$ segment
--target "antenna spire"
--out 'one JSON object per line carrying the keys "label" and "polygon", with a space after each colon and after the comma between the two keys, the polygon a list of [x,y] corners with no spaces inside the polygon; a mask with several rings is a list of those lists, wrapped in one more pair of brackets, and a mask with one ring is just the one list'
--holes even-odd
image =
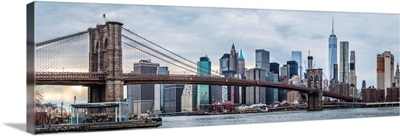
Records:
{"label": "antenna spire", "polygon": [[332,18],[332,35],[334,35],[334,18]]}

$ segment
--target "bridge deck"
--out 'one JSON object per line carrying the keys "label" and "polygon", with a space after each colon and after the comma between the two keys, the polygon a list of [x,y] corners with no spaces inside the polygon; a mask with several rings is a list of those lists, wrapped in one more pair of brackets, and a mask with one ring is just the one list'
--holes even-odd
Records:
{"label": "bridge deck", "polygon": [[[310,88],[306,87],[275,82],[260,81],[256,80],[234,78],[214,76],[204,76],[190,75],[168,74],[164,75],[158,74],[143,74],[127,73],[123,73],[118,79],[123,80],[125,85],[130,84],[141,84],[158,83],[171,84],[175,83],[194,84],[224,85],[233,86],[250,86],[267,87],[283,89],[290,90],[294,90],[305,93],[314,93],[318,92],[317,89]],[[105,73],[71,72],[36,72],[36,85],[84,85],[101,84],[105,84],[106,78]],[[331,92],[323,92],[324,96],[349,100],[357,99],[350,96],[346,96],[338,94]]]}

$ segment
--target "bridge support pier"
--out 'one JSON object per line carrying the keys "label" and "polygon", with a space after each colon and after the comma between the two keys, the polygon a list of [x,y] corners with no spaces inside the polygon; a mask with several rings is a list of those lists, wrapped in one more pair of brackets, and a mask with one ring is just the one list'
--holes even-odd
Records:
{"label": "bridge support pier", "polygon": [[122,80],[115,80],[113,81],[107,81],[106,85],[105,86],[105,101],[108,102],[119,102],[123,101],[123,86],[124,84]]}
{"label": "bridge support pier", "polygon": [[322,95],[324,94],[320,93],[309,93],[307,97],[308,101],[307,99],[307,110],[310,111],[317,111],[322,110]]}
{"label": "bridge support pier", "polygon": [[317,89],[317,92],[310,92],[307,96],[307,111],[318,111],[322,110],[322,95],[323,97],[322,86],[323,81],[322,78],[322,69],[308,69],[307,72],[308,77],[307,80],[307,87]]}
{"label": "bridge support pier", "polygon": [[88,103],[103,102],[106,100],[104,99],[106,94],[105,93],[105,89],[104,85],[90,85],[88,88]]}

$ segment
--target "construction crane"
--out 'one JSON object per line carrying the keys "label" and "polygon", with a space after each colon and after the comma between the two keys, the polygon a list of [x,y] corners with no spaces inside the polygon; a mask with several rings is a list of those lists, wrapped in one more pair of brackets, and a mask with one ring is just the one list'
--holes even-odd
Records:
{"label": "construction crane", "polygon": [[201,99],[199,104],[196,110],[197,115],[199,112],[199,111],[202,112],[200,108],[200,106],[203,102],[207,94],[207,93],[206,91],[202,97],[202,99]]}

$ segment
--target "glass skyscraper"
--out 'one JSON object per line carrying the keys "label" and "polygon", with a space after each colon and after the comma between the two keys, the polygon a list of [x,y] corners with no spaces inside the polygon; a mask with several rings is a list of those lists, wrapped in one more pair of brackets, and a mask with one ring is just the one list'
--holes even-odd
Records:
{"label": "glass skyscraper", "polygon": [[224,55],[220,58],[219,62],[220,60],[220,75],[224,75],[223,74],[224,71],[228,71],[229,69],[229,64],[230,54],[222,54]]}
{"label": "glass skyscraper", "polygon": [[[211,76],[211,62],[207,56],[203,57],[200,57],[200,61],[197,62],[197,75],[202,76]],[[197,88],[198,89],[197,94],[197,104],[209,104],[210,86],[208,85],[198,85]]]}
{"label": "glass skyscraper", "polygon": [[[274,104],[277,100],[278,102],[278,89],[276,88],[265,88],[267,89],[266,94],[266,104]],[[274,82],[278,82],[279,77],[278,74],[274,73],[271,73],[266,76],[266,81]]]}
{"label": "glass skyscraper", "polygon": [[270,65],[269,67],[270,60],[270,56],[269,52],[263,49],[257,49],[256,52],[256,59],[255,57],[256,63],[256,68],[259,68],[264,69],[268,74],[270,71]]}
{"label": "glass skyscraper", "polygon": [[280,69],[279,71],[280,67],[279,63],[275,62],[271,62],[273,63],[270,63],[270,72],[273,73],[277,74],[279,78],[280,73],[279,75],[279,73]]}
{"label": "glass skyscraper", "polygon": [[300,51],[292,51],[292,60],[296,61],[298,65],[298,72],[297,72],[300,78],[301,81],[302,77],[302,75],[301,77],[302,73],[302,52]]}
{"label": "glass skyscraper", "polygon": [[337,64],[337,38],[335,34],[334,33],[334,21],[332,18],[332,33],[329,38],[329,69],[330,73],[329,76],[329,80],[333,79],[334,77],[334,64]]}
{"label": "glass skyscraper", "polygon": [[298,65],[297,61],[287,61],[287,66],[288,64],[289,70],[288,79],[292,78],[293,75],[298,75]]}

